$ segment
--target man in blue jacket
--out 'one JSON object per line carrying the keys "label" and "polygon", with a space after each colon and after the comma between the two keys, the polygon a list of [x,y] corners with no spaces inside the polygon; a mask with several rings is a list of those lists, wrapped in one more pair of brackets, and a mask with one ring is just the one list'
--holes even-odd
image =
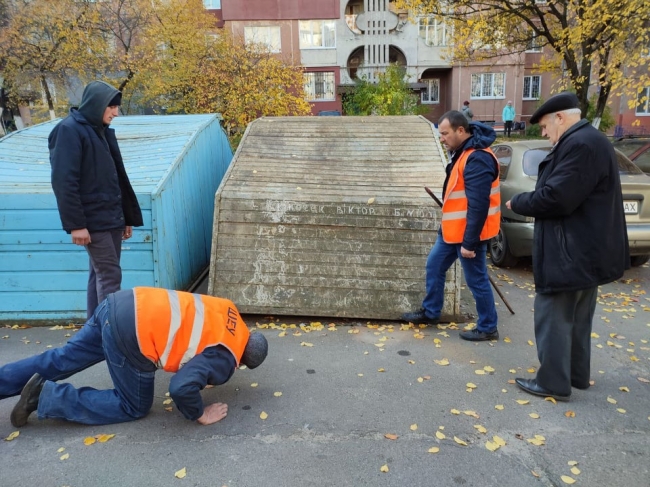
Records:
{"label": "man in blue jacket", "polygon": [[469,122],[460,111],[450,111],[443,115],[439,122],[440,140],[450,152],[450,163],[446,168],[447,175],[443,187],[442,223],[435,243],[428,257],[426,265],[426,293],[420,310],[402,315],[404,321],[420,324],[437,324],[443,307],[446,272],[458,257],[464,270],[466,280],[475,300],[478,316],[477,325],[474,329],[459,333],[462,339],[472,341],[498,340],[497,314],[486,266],[487,240],[498,233],[500,222],[500,203],[498,162],[489,148],[496,138],[496,133],[492,128],[478,122]]}
{"label": "man in blue jacket", "polygon": [[79,108],[71,108],[69,115],[53,129],[48,139],[51,165],[51,180],[63,228],[71,237],[74,244],[84,246],[89,256],[89,277],[87,287],[87,315],[89,319],[97,306],[110,293],[118,291],[121,287],[122,275],[120,264],[121,241],[132,237],[132,226],[143,226],[141,210],[126,173],[114,130],[109,128],[111,121],[117,117],[122,95],[119,91],[103,81],[93,81],[85,87]]}
{"label": "man in blue jacket", "polygon": [[598,286],[619,279],[629,265],[629,251],[622,195],[616,154],[608,138],[582,118],[578,99],[574,93],[564,92],[549,98],[531,117],[531,124],[539,123],[543,134],[554,146],[539,165],[538,178],[534,191],[516,195],[505,205],[517,213],[535,218],[533,244],[533,268],[536,291],[534,307],[534,322],[537,350],[540,366],[534,379],[516,378],[516,384],[530,394],[553,397],[558,400],[568,400],[573,388],[586,389],[590,387],[590,358],[592,322],[596,304]]}

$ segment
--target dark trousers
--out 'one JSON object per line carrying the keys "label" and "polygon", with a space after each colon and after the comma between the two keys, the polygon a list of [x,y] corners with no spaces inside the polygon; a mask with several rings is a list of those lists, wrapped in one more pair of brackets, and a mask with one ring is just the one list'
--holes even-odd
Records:
{"label": "dark trousers", "polygon": [[111,293],[119,291],[121,287],[122,275],[120,264],[121,248],[123,229],[112,230],[90,233],[91,241],[86,247],[89,258],[89,275],[87,287],[87,318],[90,319],[98,305]]}
{"label": "dark trousers", "polygon": [[513,121],[505,121],[504,130],[504,134],[509,137],[511,135],[511,131],[513,126]]}
{"label": "dark trousers", "polygon": [[585,290],[547,294],[537,294],[535,298],[534,318],[536,342],[540,367],[537,374],[537,381],[539,385],[559,395],[570,395],[572,385],[585,388],[589,385],[592,320],[594,315],[597,293],[597,286]]}

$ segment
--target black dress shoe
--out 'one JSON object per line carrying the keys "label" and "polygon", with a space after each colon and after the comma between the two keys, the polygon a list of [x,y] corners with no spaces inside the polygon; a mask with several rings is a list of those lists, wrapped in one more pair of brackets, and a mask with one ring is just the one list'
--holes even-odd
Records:
{"label": "black dress shoe", "polygon": [[495,329],[494,331],[489,333],[480,331],[476,328],[468,331],[461,331],[459,334],[460,338],[465,340],[472,341],[483,341],[498,340],[499,337],[498,330]]}
{"label": "black dress shoe", "polygon": [[11,424],[15,427],[21,427],[25,425],[30,414],[38,408],[39,397],[46,380],[37,373],[28,380],[21,393],[21,397],[12,410],[10,417]]}
{"label": "black dress shoe", "polygon": [[545,397],[551,397],[559,401],[568,401],[571,395],[563,395],[557,394],[541,386],[537,383],[535,379],[530,379],[516,378],[515,381],[518,386],[524,391],[534,395]]}
{"label": "black dress shoe", "polygon": [[590,383],[588,382],[584,384],[582,383],[572,382],[571,384],[573,388],[584,390],[588,389],[590,387]]}
{"label": "black dress shoe", "polygon": [[402,320],[411,323],[416,324],[420,324],[435,325],[439,323],[439,318],[429,318],[426,314],[424,309],[420,308],[419,310],[414,312],[404,313],[401,317]]}

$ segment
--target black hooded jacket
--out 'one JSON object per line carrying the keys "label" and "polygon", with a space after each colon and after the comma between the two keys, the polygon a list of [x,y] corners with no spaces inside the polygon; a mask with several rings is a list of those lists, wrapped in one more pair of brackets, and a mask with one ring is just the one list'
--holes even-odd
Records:
{"label": "black hooded jacket", "polygon": [[140,208],[124,167],[114,130],[103,124],[103,116],[108,104],[120,91],[101,81],[95,81],[86,85],[79,108],[71,108],[70,114],[53,129],[48,138],[52,171],[51,180],[63,228],[68,234],[73,230],[86,228],[90,232],[118,229],[127,226],[142,226],[143,222]]}

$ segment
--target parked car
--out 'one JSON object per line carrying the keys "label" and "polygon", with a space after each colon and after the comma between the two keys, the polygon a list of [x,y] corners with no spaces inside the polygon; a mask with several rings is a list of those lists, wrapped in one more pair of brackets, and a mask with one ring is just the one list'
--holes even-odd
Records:
{"label": "parked car", "polygon": [[645,173],[650,173],[650,138],[644,137],[646,138],[625,138],[614,140],[613,143],[614,147],[621,151]]}
{"label": "parked car", "polygon": [[[496,143],[492,148],[499,162],[502,206],[502,219],[500,233],[490,241],[488,248],[492,263],[499,267],[507,267],[515,265],[520,257],[532,255],[534,218],[520,215],[506,208],[505,203],[518,193],[534,190],[538,172],[538,166],[551,149],[550,142],[543,140]],[[632,265],[639,266],[650,260],[650,176],[645,174],[621,152],[616,150],[622,189]]]}

